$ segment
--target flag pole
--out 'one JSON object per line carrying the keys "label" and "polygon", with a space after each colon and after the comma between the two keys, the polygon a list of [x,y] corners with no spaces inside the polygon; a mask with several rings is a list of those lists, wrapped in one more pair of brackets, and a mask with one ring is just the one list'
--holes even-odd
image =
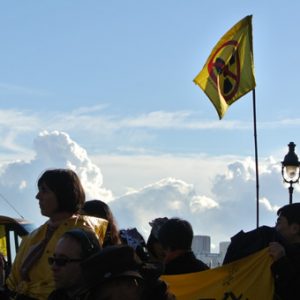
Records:
{"label": "flag pole", "polygon": [[254,135],[255,153],[255,160],[256,178],[256,226],[258,229],[259,225],[259,179],[258,160],[257,142],[257,138],[256,119],[256,102],[255,87],[252,91],[253,97],[253,115],[254,131]]}

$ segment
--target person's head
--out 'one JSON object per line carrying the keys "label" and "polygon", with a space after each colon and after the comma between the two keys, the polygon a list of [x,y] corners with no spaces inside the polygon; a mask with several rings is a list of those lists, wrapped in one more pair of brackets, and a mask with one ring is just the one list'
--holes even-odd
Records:
{"label": "person's head", "polygon": [[278,218],[277,219],[276,225],[276,229],[287,241],[292,243],[296,242],[300,242],[300,203],[292,203],[294,204],[289,204],[282,207],[277,211]]}
{"label": "person's head", "polygon": [[149,253],[150,257],[152,260],[161,261],[161,262],[163,261],[165,257],[165,253],[164,249],[159,241],[151,232],[147,240],[146,246]]}
{"label": "person's head", "polygon": [[81,210],[83,214],[96,217],[101,218],[108,220],[112,218],[112,213],[108,205],[104,202],[100,200],[95,200],[89,200],[85,202]]}
{"label": "person's head", "polygon": [[95,255],[84,261],[82,265],[83,276],[90,285],[98,287],[97,299],[115,299],[148,300],[153,299],[160,300],[175,299],[175,296],[169,293],[167,284],[159,279],[163,272],[162,264],[145,263],[141,261],[132,247],[127,245],[114,245],[116,246],[107,247],[100,251]]}
{"label": "person's head", "polygon": [[104,219],[108,221],[108,225],[107,229],[103,246],[121,244],[121,240],[119,234],[119,230],[115,219],[109,206],[104,202],[100,200],[89,200],[85,202],[81,209],[81,214],[92,216]]}
{"label": "person's head", "polygon": [[146,246],[150,255],[152,259],[160,261],[164,261],[165,254],[164,250],[161,244],[158,239],[158,233],[163,224],[169,219],[167,217],[163,217],[161,218],[157,218],[148,223],[152,228],[149,236],[147,240]]}
{"label": "person's head", "polygon": [[66,212],[72,214],[78,212],[78,211],[85,201],[85,193],[79,178],[75,172],[69,169],[52,169],[44,172],[39,178],[37,184],[39,190],[36,197],[39,201],[40,206],[42,215],[50,217],[55,213],[60,212]]}
{"label": "person's head", "polygon": [[176,250],[191,250],[191,248],[193,237],[193,230],[191,225],[188,221],[178,218],[171,218],[164,223],[160,229],[158,233],[158,239],[161,244],[165,250],[173,251]]}
{"label": "person's head", "polygon": [[57,243],[55,249],[53,257],[49,257],[49,262],[53,273],[55,284],[57,289],[64,289],[68,291],[75,290],[80,287],[83,283],[81,264],[84,261],[101,250],[101,247],[97,238],[94,232],[85,229],[75,228],[77,229],[72,229],[64,233]]}
{"label": "person's head", "polygon": [[[99,291],[97,294],[97,299],[129,299],[133,300],[160,299],[159,297],[154,297],[148,298],[143,297],[144,293],[152,291],[157,279],[162,273],[162,269],[155,269],[156,266],[151,264],[143,264],[137,256],[135,251],[131,246],[125,245],[117,245],[105,248],[97,254],[82,263],[83,276],[90,285],[99,287]],[[147,282],[151,283],[151,290],[146,290]]]}

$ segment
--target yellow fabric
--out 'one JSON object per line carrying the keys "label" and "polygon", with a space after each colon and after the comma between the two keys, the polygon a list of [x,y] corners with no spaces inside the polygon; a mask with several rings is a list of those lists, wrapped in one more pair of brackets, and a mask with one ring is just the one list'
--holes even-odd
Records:
{"label": "yellow fabric", "polygon": [[7,253],[6,240],[5,231],[5,227],[4,225],[0,225],[0,253],[1,253],[6,257],[7,257]]}
{"label": "yellow fabric", "polygon": [[58,240],[64,232],[75,227],[93,229],[97,234],[101,243],[103,243],[103,241],[107,225],[107,221],[103,219],[86,216],[78,216],[66,220],[57,228],[47,245],[45,250],[42,256],[31,269],[29,273],[30,281],[23,281],[20,274],[20,269],[25,258],[31,247],[40,242],[45,236],[47,226],[47,222],[23,239],[20,247],[13,264],[11,272],[6,282],[9,289],[18,293],[22,294],[41,300],[46,300],[54,288],[54,283],[51,269],[48,263],[48,257],[53,255],[56,244]]}
{"label": "yellow fabric", "polygon": [[206,271],[180,275],[166,275],[161,277],[169,284],[170,289],[176,296],[178,300],[273,300],[274,284],[270,268],[272,262],[267,248],[252,255],[227,265]]}
{"label": "yellow fabric", "polygon": [[251,90],[255,88],[255,84],[253,60],[252,37],[252,16],[247,16],[231,28],[219,41],[213,49],[202,70],[196,77],[194,81],[206,94],[210,99],[216,109],[221,120],[230,105]]}

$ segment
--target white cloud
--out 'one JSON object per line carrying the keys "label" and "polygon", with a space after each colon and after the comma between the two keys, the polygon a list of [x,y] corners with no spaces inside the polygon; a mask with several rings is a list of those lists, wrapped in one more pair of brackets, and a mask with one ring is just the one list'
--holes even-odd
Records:
{"label": "white cloud", "polygon": [[207,210],[208,209],[218,208],[219,206],[219,204],[217,202],[210,198],[206,196],[194,196],[191,200],[190,206],[191,208],[191,212],[194,213],[195,213]]}
{"label": "white cloud", "polygon": [[39,118],[35,114],[28,111],[20,111],[9,109],[11,110],[0,110],[0,126],[1,130],[6,129],[13,128],[17,131],[23,132],[26,131],[31,131],[32,129],[31,128],[36,126],[39,122]]}
{"label": "white cloud", "polygon": [[25,188],[26,188],[27,184],[28,183],[24,180],[20,182],[19,189],[21,190]]}
{"label": "white cloud", "polygon": [[30,155],[30,151],[19,141],[23,141],[27,134],[33,133],[39,125],[39,119],[35,115],[30,113],[26,111],[6,110],[0,110],[0,123],[1,143],[0,150],[7,152],[17,152],[23,154],[20,156],[24,157],[24,151],[28,155]]}
{"label": "white cloud", "polygon": [[102,187],[103,183],[103,177],[99,167],[94,164],[89,158],[85,149],[84,149],[71,139],[68,134],[62,132],[54,131],[50,133],[46,131],[44,131],[35,139],[34,144],[36,152],[36,157],[32,163],[38,164],[40,166],[44,165],[44,168],[53,168],[61,166],[73,169],[80,177],[85,189],[87,198],[100,198],[104,200],[109,201],[113,198],[112,193]]}
{"label": "white cloud", "polygon": [[101,170],[103,171],[105,183],[110,189],[114,191],[114,194],[120,196],[124,194],[128,191],[132,192],[138,190],[152,182],[157,182],[162,178],[179,178],[183,181],[193,183],[196,191],[201,191],[206,195],[211,195],[211,185],[215,175],[225,170],[228,163],[237,159],[237,157],[225,156],[191,155],[159,155],[155,153],[146,155],[143,155],[131,153],[131,155],[93,155],[91,158],[96,164],[101,165]]}
{"label": "white cloud", "polygon": [[[102,156],[94,157],[95,161],[103,162],[101,166],[107,183],[116,194],[121,195],[121,182],[132,191],[125,197],[121,197],[113,202],[114,207],[119,211],[119,204],[133,203],[137,206],[131,205],[130,212],[125,209],[126,213],[121,209],[123,215],[119,216],[122,226],[126,226],[126,219],[130,219],[130,226],[137,226],[142,229],[145,236],[150,229],[145,220],[152,220],[154,213],[158,216],[180,216],[186,218],[192,223],[197,234],[206,234],[211,236],[213,243],[217,244],[223,240],[227,240],[240,230],[250,230],[256,227],[256,190],[255,163],[253,159],[249,157],[244,158],[238,157],[210,157],[205,155],[193,156],[151,156]],[[286,204],[288,200],[288,194],[283,185],[278,161],[271,157],[260,161],[259,166],[260,173],[259,180],[259,193],[261,201],[259,207],[259,225],[266,225],[273,226],[276,219],[276,208]],[[174,193],[168,194],[169,190],[176,191],[181,196],[174,197]],[[169,197],[176,205],[167,205]],[[149,209],[149,204],[156,208],[154,212]],[[117,184],[112,184],[114,177],[117,176]],[[267,207],[265,199],[270,199]],[[172,179],[170,175],[180,179]],[[160,181],[159,177],[166,177]],[[155,182],[149,186],[148,182]]]}
{"label": "white cloud", "polygon": [[148,222],[157,217],[167,216],[168,217],[186,215],[190,215],[192,210],[191,209],[191,200],[193,202],[197,196],[193,185],[178,179],[172,178],[164,178],[154,183],[148,185],[134,193],[128,194],[114,200],[111,204],[113,210],[121,226],[132,226],[140,228],[144,233],[144,234],[148,232]]}
{"label": "white cloud", "polygon": [[[147,113],[137,114],[138,115],[129,117],[109,114],[105,111],[106,105],[97,105],[99,106],[87,107],[82,107],[72,111],[67,114],[59,113],[54,114],[55,124],[67,129],[71,129],[100,130],[105,128],[111,131],[114,131],[129,128],[144,128],[160,130],[168,129],[177,130],[199,130],[216,129],[224,131],[225,130],[253,130],[253,121],[229,120],[215,121],[207,120],[194,111],[152,111]],[[258,123],[259,129],[270,129],[294,126],[298,124],[300,119],[284,119],[280,120],[268,121]]]}
{"label": "white cloud", "polygon": [[161,128],[159,129],[166,128],[173,128],[173,126],[182,126],[186,120],[191,114],[191,112],[182,111],[176,112],[175,112],[154,111],[147,114],[143,114],[134,118],[130,118],[122,120],[121,125],[122,123],[122,127],[140,127]]}
{"label": "white cloud", "polygon": [[[255,165],[253,160],[248,157],[229,163],[225,168],[216,168],[209,187],[201,187],[200,183],[196,192],[194,184],[190,184],[182,180],[171,178],[165,178],[140,189],[135,189],[134,193],[116,199],[111,204],[121,226],[138,227],[146,237],[149,232],[148,222],[156,217],[181,217],[190,221],[196,234],[211,235],[213,244],[226,240],[241,230],[248,231],[256,227],[256,212]],[[266,201],[265,197],[261,196],[259,208],[259,224],[273,226],[276,219],[276,209],[285,204],[287,199],[287,193],[280,181],[280,169],[274,159],[267,159],[261,162],[261,195],[268,195],[270,200]],[[211,197],[202,191],[211,188]],[[190,173],[199,174],[195,170],[190,169]],[[197,182],[196,175],[192,181]],[[201,181],[203,174],[197,179]]]}
{"label": "white cloud", "polygon": [[[0,151],[5,152],[7,158],[31,159],[33,155],[29,143],[37,133],[43,130],[52,131],[57,130],[67,132],[94,152],[108,152],[129,153],[152,154],[159,151],[164,152],[172,152],[172,146],[175,140],[176,152],[182,151],[187,152],[184,147],[176,141],[188,138],[187,142],[193,144],[194,153],[198,149],[208,149],[204,138],[197,138],[198,131],[206,137],[209,131],[231,131],[252,130],[252,122],[222,120],[222,122],[207,120],[199,113],[192,111],[153,111],[129,116],[109,113],[106,104],[87,107],[80,107],[68,112],[54,111],[45,111],[41,114],[28,110],[4,109],[0,110],[0,131],[2,139]],[[279,128],[290,127],[293,120],[277,120],[279,121],[259,122],[260,128]],[[166,130],[173,133],[164,136]],[[1,156],[0,161],[6,160]],[[164,142],[170,140],[169,145]],[[296,124],[299,120],[294,120]]]}
{"label": "white cloud", "polygon": [[100,168],[93,163],[87,155],[86,151],[75,142],[65,133],[56,131],[52,132],[43,131],[34,141],[34,145],[35,157],[28,161],[16,161],[8,163],[2,165],[0,177],[0,189],[7,200],[26,218],[33,220],[39,224],[43,218],[40,215],[37,203],[35,199],[36,189],[36,181],[43,171],[50,168],[71,168],[79,175],[86,192],[87,199],[96,198],[102,199],[109,202],[113,197],[112,192],[103,187],[103,177]]}
{"label": "white cloud", "polygon": [[263,197],[263,198],[260,199],[260,203],[269,211],[274,212],[272,213],[276,213],[277,211],[280,207],[281,206],[275,205],[273,206],[268,199]]}
{"label": "white cloud", "polygon": [[[137,227],[147,238],[150,228],[148,222],[157,217],[181,217],[190,221],[196,234],[211,235],[212,243],[217,245],[220,241],[227,240],[240,230],[252,230],[256,225],[256,199],[255,164],[252,158],[214,157],[206,155],[190,156],[174,156],[170,155],[158,156],[95,156],[91,159],[83,148],[73,141],[68,134],[57,131],[50,132],[44,131],[39,134],[34,141],[34,156],[29,160],[14,161],[1,166],[0,173],[0,191],[23,216],[38,223],[42,222],[35,197],[36,189],[36,181],[40,174],[47,168],[70,167],[78,173],[86,190],[88,199],[99,198],[109,202],[121,228],[130,227]],[[276,219],[276,208],[287,203],[288,194],[282,183],[279,164],[272,157],[260,162],[260,225],[273,225]],[[16,215],[4,202],[6,213]],[[113,199],[112,190],[118,197]]]}
{"label": "white cloud", "polygon": [[[107,105],[103,104],[90,107],[80,107],[66,113],[56,111],[44,112],[42,118],[35,112],[23,110],[0,110],[0,129],[14,128],[15,132],[35,131],[39,128],[44,128],[48,130],[55,130],[66,131],[70,133],[78,131],[88,131],[94,134],[96,132],[104,134],[126,129],[153,129],[158,130],[162,129],[183,130],[205,130],[209,129],[228,130],[252,130],[253,125],[252,122],[222,120],[222,122],[218,121],[205,120],[202,116],[192,111],[155,111],[139,114],[129,117],[111,114],[106,111]],[[289,127],[299,123],[299,119],[291,119],[287,120],[281,120],[262,122],[257,123],[260,128],[278,128],[284,126]]]}

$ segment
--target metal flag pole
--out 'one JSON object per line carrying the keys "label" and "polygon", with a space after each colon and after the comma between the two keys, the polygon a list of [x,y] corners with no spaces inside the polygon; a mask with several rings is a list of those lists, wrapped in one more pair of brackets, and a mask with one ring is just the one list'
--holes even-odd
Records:
{"label": "metal flag pole", "polygon": [[254,131],[254,135],[255,153],[255,160],[256,178],[256,226],[258,229],[259,225],[259,179],[258,160],[257,142],[257,138],[256,119],[256,104],[255,87],[252,91],[253,95],[253,115]]}

